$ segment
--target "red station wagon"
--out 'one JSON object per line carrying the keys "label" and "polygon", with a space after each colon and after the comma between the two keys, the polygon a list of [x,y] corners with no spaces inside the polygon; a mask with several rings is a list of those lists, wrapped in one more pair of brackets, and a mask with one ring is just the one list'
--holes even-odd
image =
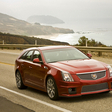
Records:
{"label": "red station wagon", "polygon": [[61,96],[68,97],[79,96],[87,94],[91,94],[103,92],[109,92],[112,88],[112,71],[111,66],[108,65],[102,62],[92,59],[90,54],[86,55],[77,49],[73,47],[69,46],[50,46],[48,47],[40,47],[30,48],[23,51],[20,56],[16,59],[15,64],[15,74],[17,86],[19,89],[23,89],[27,87],[27,86],[47,92],[50,99],[55,100],[59,98]]}

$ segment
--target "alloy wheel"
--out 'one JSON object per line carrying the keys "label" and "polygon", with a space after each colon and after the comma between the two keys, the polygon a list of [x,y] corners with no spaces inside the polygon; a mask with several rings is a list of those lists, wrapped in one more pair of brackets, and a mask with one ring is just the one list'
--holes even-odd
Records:
{"label": "alloy wheel", "polygon": [[58,98],[58,92],[56,84],[53,78],[54,77],[49,77],[47,81],[47,91],[49,98],[53,100],[57,100]]}

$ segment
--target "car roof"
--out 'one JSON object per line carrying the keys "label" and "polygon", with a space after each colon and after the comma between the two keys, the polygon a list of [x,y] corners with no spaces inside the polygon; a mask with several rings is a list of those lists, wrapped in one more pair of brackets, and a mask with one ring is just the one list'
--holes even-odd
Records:
{"label": "car roof", "polygon": [[42,50],[49,50],[54,49],[67,48],[71,48],[73,46],[65,46],[67,45],[64,46],[60,45],[62,46],[58,45],[56,46],[50,46],[38,47],[34,47],[26,49],[24,49],[26,50],[24,51],[37,49]]}
{"label": "car roof", "polygon": [[58,45],[56,46],[49,46],[41,47],[37,47],[41,50],[48,50],[55,49],[66,48],[70,48],[72,46],[65,46],[67,45],[63,46]]}

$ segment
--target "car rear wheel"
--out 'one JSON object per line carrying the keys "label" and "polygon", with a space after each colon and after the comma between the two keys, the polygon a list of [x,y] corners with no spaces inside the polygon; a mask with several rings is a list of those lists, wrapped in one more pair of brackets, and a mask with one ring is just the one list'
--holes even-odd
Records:
{"label": "car rear wheel", "polygon": [[25,89],[26,87],[23,83],[21,75],[19,71],[17,71],[15,76],[16,78],[16,83],[18,88],[21,89]]}
{"label": "car rear wheel", "polygon": [[51,100],[57,100],[59,98],[58,93],[57,87],[54,79],[52,79],[54,78],[50,76],[49,78],[48,76],[47,83],[47,91],[48,95]]}

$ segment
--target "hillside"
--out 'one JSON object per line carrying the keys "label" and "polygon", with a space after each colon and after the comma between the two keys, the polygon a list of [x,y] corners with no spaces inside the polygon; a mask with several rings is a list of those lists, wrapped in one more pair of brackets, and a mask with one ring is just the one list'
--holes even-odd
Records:
{"label": "hillside", "polygon": [[35,40],[37,40],[37,44],[42,45],[68,45],[68,43],[64,42],[53,41],[46,39],[42,39],[34,37],[23,36],[10,34],[2,33],[0,33],[0,41],[1,43],[4,39],[5,44],[35,44]]}
{"label": "hillside", "polygon": [[46,15],[48,16],[42,15],[33,15],[35,16],[31,16],[26,20],[29,22],[33,23],[37,23],[50,24],[61,24],[65,22],[63,21],[58,18],[52,16]]}
{"label": "hillside", "polygon": [[15,34],[24,35],[46,35],[60,33],[74,33],[74,31],[69,29],[60,28],[56,28],[51,26],[45,26],[38,24],[33,24],[32,26],[32,24],[22,20],[20,20],[8,15],[0,13],[0,32]]}

